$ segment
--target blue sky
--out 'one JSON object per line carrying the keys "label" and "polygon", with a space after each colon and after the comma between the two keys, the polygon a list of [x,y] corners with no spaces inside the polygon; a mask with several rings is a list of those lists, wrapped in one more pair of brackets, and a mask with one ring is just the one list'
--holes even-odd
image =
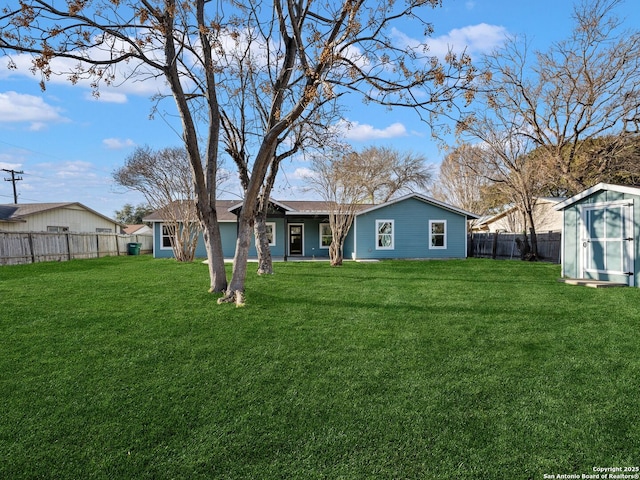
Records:
{"label": "blue sky", "polygon": [[[150,82],[137,82],[103,90],[99,99],[93,98],[87,84],[71,85],[63,79],[50,82],[45,92],[41,92],[37,79],[25,67],[12,72],[5,68],[6,58],[0,60],[0,168],[25,171],[17,185],[20,203],[78,201],[110,217],[126,203],[138,204],[145,201],[140,195],[115,186],[110,176],[138,146],[148,145],[155,149],[180,145],[172,103],[168,101],[161,106],[161,114],[149,119],[152,105],[150,98],[158,87]],[[433,52],[450,45],[465,46],[473,57],[492,50],[508,35],[526,35],[534,49],[546,50],[552,42],[565,38],[571,33],[573,3],[569,0],[444,0],[444,6],[431,12],[435,31],[429,41]],[[443,156],[431,138],[429,128],[410,111],[397,109],[392,111],[372,105],[363,105],[359,98],[352,97],[344,114],[354,127],[345,132],[345,139],[358,149],[373,145],[388,146],[401,150],[424,154],[436,170]],[[302,191],[300,175],[309,166],[299,162],[284,163],[279,183],[273,196],[282,200],[313,196]],[[640,27],[640,11],[632,4],[637,0],[627,0],[615,11],[629,29]],[[13,203],[11,182],[0,181],[0,203]],[[237,198],[235,182],[230,182],[221,198]],[[0,171],[0,177],[8,178],[9,174]]]}

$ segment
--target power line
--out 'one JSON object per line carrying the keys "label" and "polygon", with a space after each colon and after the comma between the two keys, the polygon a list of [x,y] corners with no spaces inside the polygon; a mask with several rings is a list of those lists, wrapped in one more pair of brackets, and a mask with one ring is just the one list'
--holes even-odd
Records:
{"label": "power line", "polygon": [[24,171],[16,171],[12,169],[0,169],[3,171],[7,172],[11,174],[11,178],[6,178],[3,180],[7,181],[11,181],[13,186],[13,190],[14,204],[18,204],[18,198],[16,186],[16,182],[24,179],[21,177],[16,177],[16,174],[24,174]]}

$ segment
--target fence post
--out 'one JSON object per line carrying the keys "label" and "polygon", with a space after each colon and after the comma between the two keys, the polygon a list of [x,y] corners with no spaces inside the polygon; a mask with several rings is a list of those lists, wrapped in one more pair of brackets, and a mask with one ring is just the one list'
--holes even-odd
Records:
{"label": "fence post", "polygon": [[35,259],[34,244],[33,240],[32,235],[31,233],[28,233],[28,241],[31,259],[33,264],[34,262],[35,264]]}
{"label": "fence post", "polygon": [[68,231],[66,234],[66,240],[68,252],[68,260],[72,260],[73,259],[72,252],[72,243],[70,237],[71,234]]}
{"label": "fence post", "polygon": [[499,232],[495,232],[492,246],[492,259],[496,259],[497,255],[497,248]]}

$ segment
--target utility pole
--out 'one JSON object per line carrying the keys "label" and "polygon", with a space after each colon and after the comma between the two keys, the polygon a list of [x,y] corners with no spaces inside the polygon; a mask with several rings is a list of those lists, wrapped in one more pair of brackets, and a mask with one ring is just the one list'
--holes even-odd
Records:
{"label": "utility pole", "polygon": [[11,181],[13,186],[14,204],[18,204],[18,199],[16,186],[16,182],[24,179],[21,177],[16,177],[16,174],[22,174],[25,172],[21,171],[16,171],[12,169],[0,169],[3,171],[7,172],[11,174],[11,178],[6,178],[3,180],[7,181]]}

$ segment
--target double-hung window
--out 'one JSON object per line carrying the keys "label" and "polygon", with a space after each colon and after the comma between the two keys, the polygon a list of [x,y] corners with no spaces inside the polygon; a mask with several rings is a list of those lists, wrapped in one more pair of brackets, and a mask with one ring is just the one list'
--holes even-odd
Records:
{"label": "double-hung window", "polygon": [[429,220],[429,249],[447,249],[446,224],[446,220]]}
{"label": "double-hung window", "polygon": [[320,244],[319,248],[324,249],[329,248],[332,242],[332,233],[331,228],[329,223],[321,223],[319,228],[321,229],[319,233],[320,237]]}
{"label": "double-hung window", "polygon": [[376,220],[376,250],[390,250],[394,249],[394,220]]}
{"label": "double-hung window", "polygon": [[266,235],[269,240],[269,246],[275,246],[276,244],[276,238],[275,234],[276,230],[276,226],[275,222],[266,222]]}
{"label": "double-hung window", "polygon": [[161,248],[164,249],[172,249],[172,239],[175,235],[175,227],[172,225],[162,225],[162,229]]}

